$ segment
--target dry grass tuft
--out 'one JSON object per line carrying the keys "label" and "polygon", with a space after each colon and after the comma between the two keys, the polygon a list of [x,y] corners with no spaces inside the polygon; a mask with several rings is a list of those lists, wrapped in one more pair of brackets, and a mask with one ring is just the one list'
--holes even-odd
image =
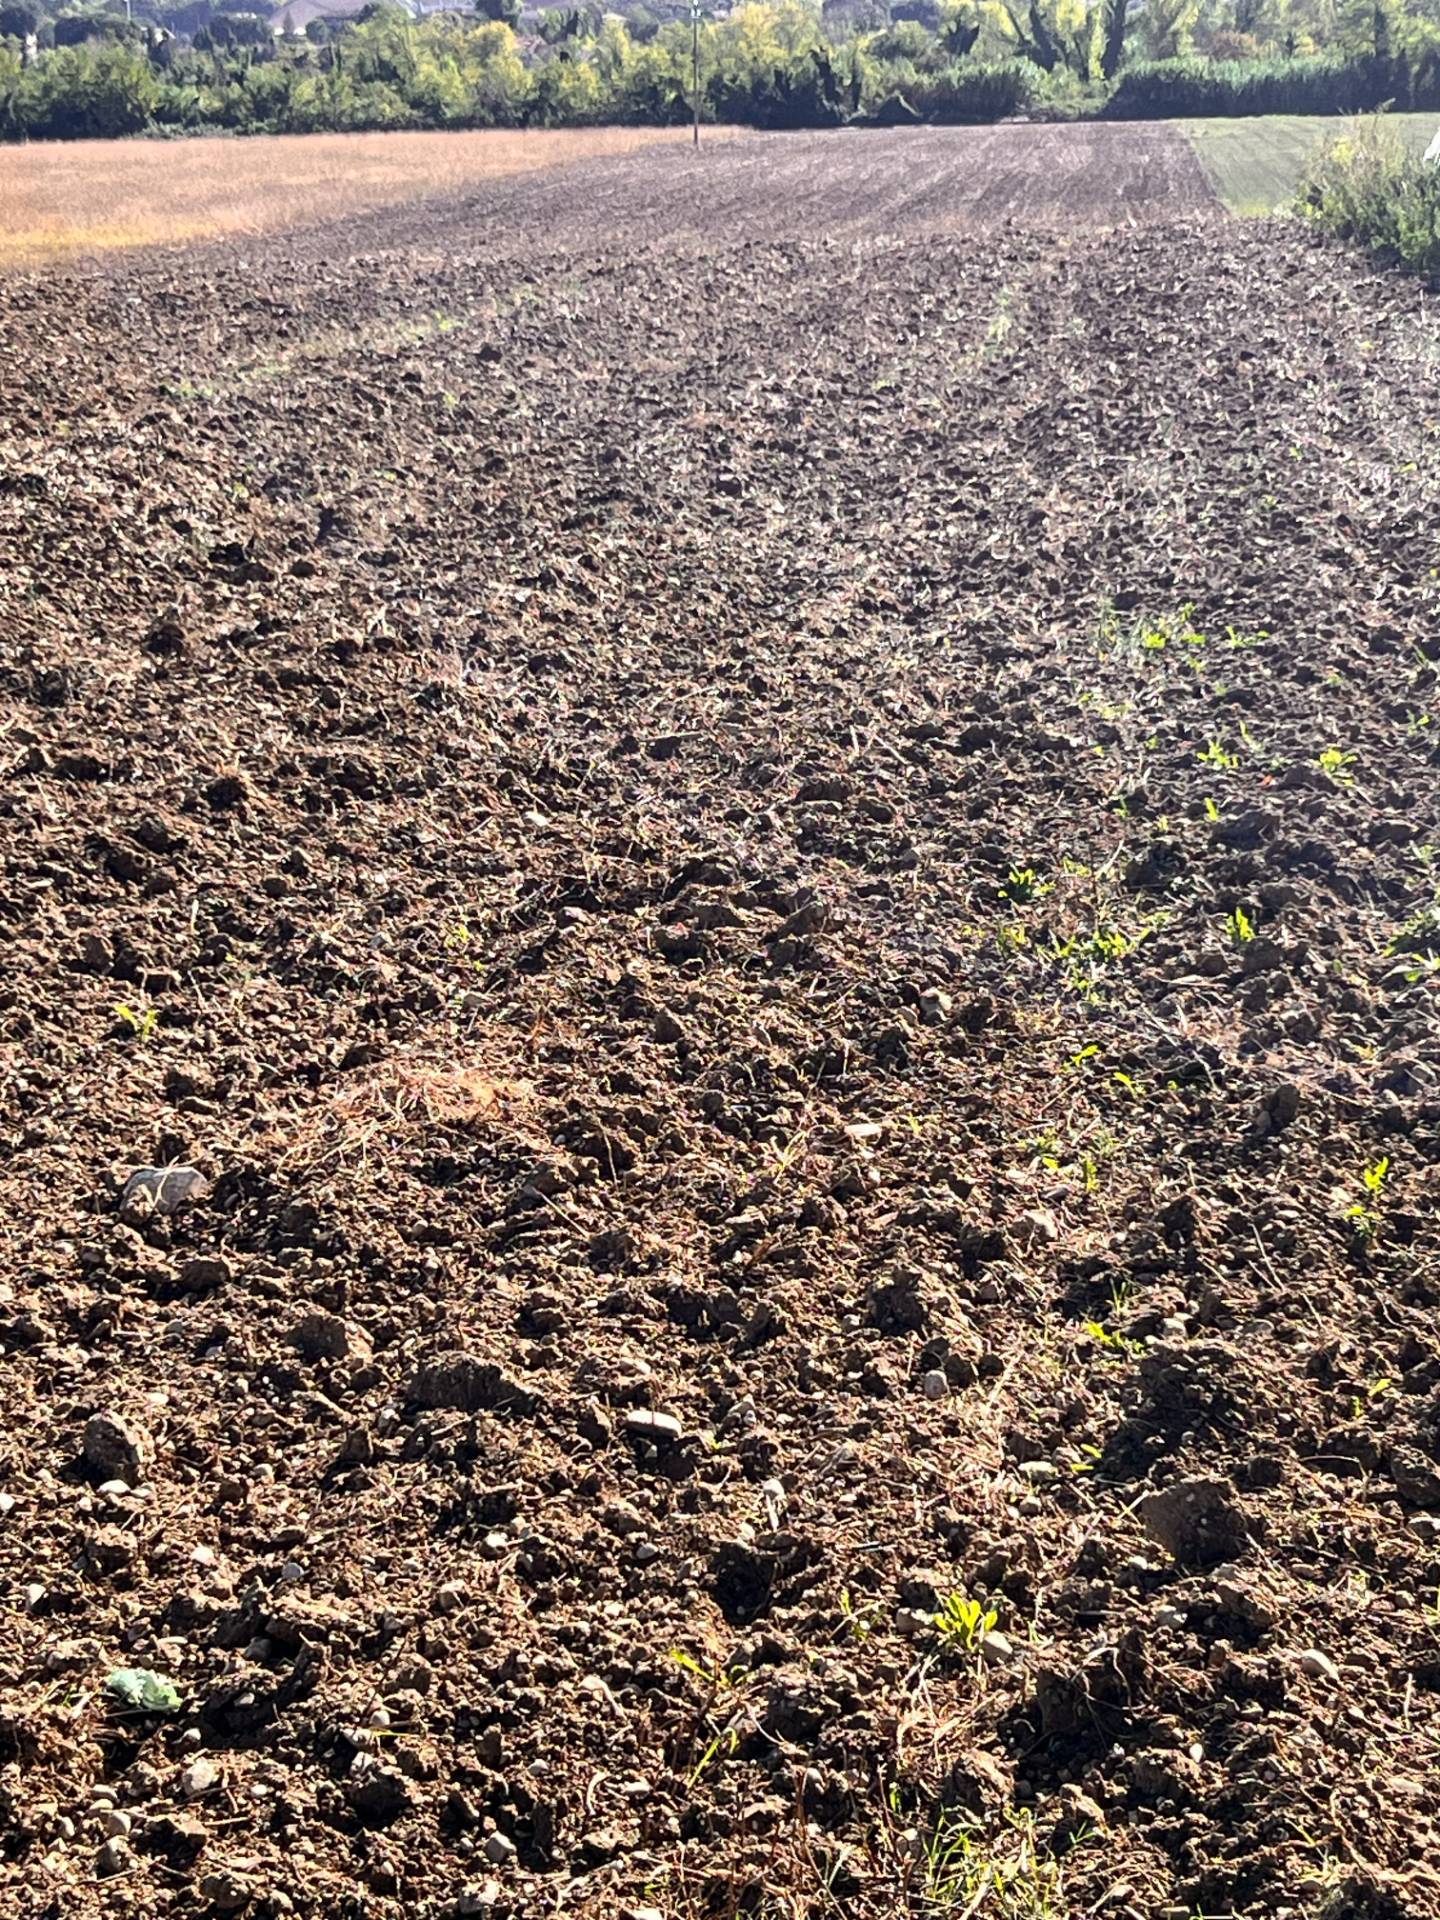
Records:
{"label": "dry grass tuft", "polygon": [[277,1121],[275,1144],[281,1147],[281,1164],[313,1169],[365,1168],[374,1153],[387,1158],[399,1144],[436,1129],[529,1140],[524,1123],[534,1103],[534,1089],[528,1081],[500,1077],[478,1066],[440,1064],[413,1060],[388,1060],[372,1070],[353,1073],[325,1103]]}
{"label": "dry grass tuft", "polygon": [[[688,129],[601,128],[569,131],[489,131],[326,134],[170,141],[127,140],[37,144],[8,149],[0,179],[0,264],[27,267],[79,255],[297,228],[396,203],[447,194],[477,182],[689,138]],[[711,129],[706,138],[731,137],[732,129]]]}

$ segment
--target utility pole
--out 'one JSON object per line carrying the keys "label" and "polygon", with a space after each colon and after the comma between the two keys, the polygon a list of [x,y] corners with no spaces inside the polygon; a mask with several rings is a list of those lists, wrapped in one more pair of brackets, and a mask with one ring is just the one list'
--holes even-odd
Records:
{"label": "utility pole", "polygon": [[700,140],[700,48],[699,31],[701,16],[701,0],[690,0],[690,18],[692,29],[692,94],[693,116],[693,146],[698,148]]}

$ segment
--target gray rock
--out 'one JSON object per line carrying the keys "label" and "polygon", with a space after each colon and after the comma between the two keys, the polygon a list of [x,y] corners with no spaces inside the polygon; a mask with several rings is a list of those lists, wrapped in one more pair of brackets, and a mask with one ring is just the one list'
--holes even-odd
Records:
{"label": "gray rock", "polygon": [[212,1791],[219,1782],[219,1770],[206,1758],[197,1758],[182,1770],[178,1784],[181,1796],[188,1801],[199,1799]]}
{"label": "gray rock", "polygon": [[1301,1652],[1297,1657],[1301,1670],[1311,1677],[1325,1679],[1333,1683],[1340,1680],[1339,1668],[1322,1652],[1316,1649],[1308,1649]]}
{"label": "gray rock", "polygon": [[183,1164],[160,1168],[148,1166],[138,1168],[128,1176],[121,1191],[119,1205],[121,1216],[133,1224],[140,1224],[153,1217],[168,1217],[202,1197],[209,1191],[209,1180],[195,1168]]}
{"label": "gray rock", "polygon": [[103,1877],[111,1877],[126,1870],[132,1858],[125,1840],[117,1835],[107,1840],[98,1852],[96,1864],[97,1873]]}
{"label": "gray rock", "polygon": [[673,1446],[681,1439],[684,1430],[681,1421],[672,1415],[639,1407],[628,1413],[625,1422],[626,1433],[634,1441],[659,1447]]}
{"label": "gray rock", "polygon": [[513,1861],[517,1855],[517,1850],[513,1841],[503,1833],[495,1832],[487,1838],[484,1848],[485,1855],[494,1864],[505,1864]]}
{"label": "gray rock", "polygon": [[926,1372],[922,1379],[922,1389],[926,1397],[931,1400],[940,1400],[947,1396],[949,1389],[948,1378],[942,1369],[937,1368]]}

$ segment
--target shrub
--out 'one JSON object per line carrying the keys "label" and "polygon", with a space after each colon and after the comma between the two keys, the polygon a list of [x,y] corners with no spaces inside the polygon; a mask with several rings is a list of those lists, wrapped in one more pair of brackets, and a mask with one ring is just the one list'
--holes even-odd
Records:
{"label": "shrub", "polygon": [[1190,57],[1127,66],[1120,75],[1105,112],[1109,119],[1138,119],[1277,114],[1351,114],[1375,109],[1388,101],[1425,108],[1431,101],[1415,97],[1417,89],[1406,63],[1389,58],[1335,59],[1321,57],[1259,61],[1206,60]]}
{"label": "shrub", "polygon": [[1319,228],[1343,240],[1359,243],[1432,277],[1440,275],[1440,169],[1425,164],[1407,152],[1380,115],[1347,130],[1313,160],[1301,184],[1297,205],[1302,215]]}

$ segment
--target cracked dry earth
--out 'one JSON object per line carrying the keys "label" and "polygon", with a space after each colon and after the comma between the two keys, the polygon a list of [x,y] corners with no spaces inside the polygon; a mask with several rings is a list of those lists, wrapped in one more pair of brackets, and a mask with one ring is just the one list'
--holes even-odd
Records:
{"label": "cracked dry earth", "polygon": [[[1440,1232],[1440,700],[1436,673],[1437,309],[1416,287],[1282,225],[1229,223],[1163,127],[801,137],[588,165],[329,229],[6,281],[0,295],[4,870],[0,1906],[7,1915],[596,1916],[1425,1916],[1440,1912]],[[139,1670],[158,1712],[106,1685]]]}

